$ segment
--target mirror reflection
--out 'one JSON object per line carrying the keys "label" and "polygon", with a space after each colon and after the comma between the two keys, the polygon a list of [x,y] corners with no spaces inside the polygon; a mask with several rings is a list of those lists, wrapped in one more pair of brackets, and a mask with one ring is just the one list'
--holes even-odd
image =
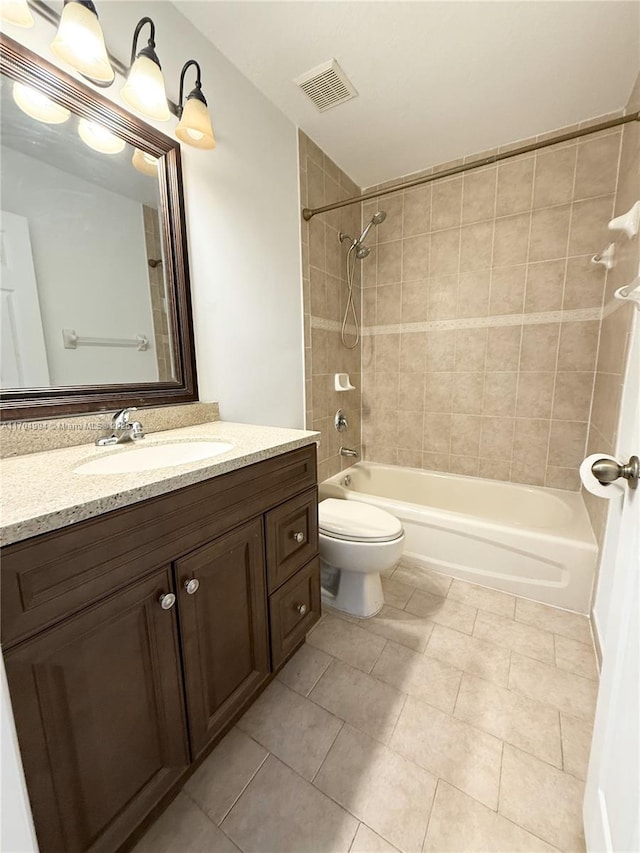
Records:
{"label": "mirror reflection", "polygon": [[90,386],[168,381],[175,379],[159,208],[158,160],[116,136],[101,125],[75,115],[35,89],[3,76],[0,80],[2,120],[0,130],[2,180],[0,194],[1,334],[0,386],[4,389]]}

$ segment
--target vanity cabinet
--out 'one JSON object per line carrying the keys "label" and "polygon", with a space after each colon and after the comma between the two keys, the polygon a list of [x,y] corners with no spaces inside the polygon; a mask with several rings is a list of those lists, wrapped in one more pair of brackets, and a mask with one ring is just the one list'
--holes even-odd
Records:
{"label": "vanity cabinet", "polygon": [[310,446],[4,548],[2,554],[2,644],[19,743],[41,853],[112,853],[129,848],[161,805],[169,801],[202,759],[255,698],[302,641],[320,614],[315,446]]}
{"label": "vanity cabinet", "polygon": [[190,740],[194,759],[200,754],[229,718],[233,716],[269,677],[270,663],[266,603],[262,520],[258,518],[225,535],[175,563],[180,601],[181,631]]}

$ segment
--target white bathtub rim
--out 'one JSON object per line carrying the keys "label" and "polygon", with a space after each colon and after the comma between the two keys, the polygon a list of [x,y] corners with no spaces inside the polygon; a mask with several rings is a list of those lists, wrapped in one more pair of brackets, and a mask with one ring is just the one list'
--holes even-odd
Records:
{"label": "white bathtub rim", "polygon": [[[559,499],[575,505],[570,508],[581,515],[583,519],[577,519],[573,526],[583,527],[583,530],[574,530],[574,535],[570,535],[565,529],[571,525],[563,525],[546,532],[544,527],[531,527],[511,522],[501,522],[483,518],[472,514],[394,499],[351,489],[342,485],[341,481],[349,472],[348,468],[323,481],[320,485],[338,489],[344,498],[374,504],[376,500],[383,501],[388,508],[402,520],[401,514],[405,512],[405,518],[420,524],[419,516],[424,517],[426,513],[434,517],[439,517],[449,523],[468,523],[471,519],[473,524],[488,531],[504,531],[507,527],[537,540],[544,539],[550,542],[564,541],[574,547],[578,545],[586,550],[597,551],[597,541],[582,499],[580,493],[544,487],[539,487],[455,474],[365,461],[364,465],[368,467],[390,470],[397,468],[462,480],[472,479],[484,483],[538,492],[550,493]],[[361,462],[350,467],[364,466]]]}

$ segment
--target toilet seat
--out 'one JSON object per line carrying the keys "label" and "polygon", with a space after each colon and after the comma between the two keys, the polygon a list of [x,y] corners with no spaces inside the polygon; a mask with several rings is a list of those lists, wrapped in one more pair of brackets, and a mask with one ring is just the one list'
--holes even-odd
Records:
{"label": "toilet seat", "polygon": [[319,503],[319,529],[321,533],[335,539],[354,542],[388,542],[393,541],[403,536],[403,529],[400,521],[389,513],[384,510],[357,501],[328,498]]}

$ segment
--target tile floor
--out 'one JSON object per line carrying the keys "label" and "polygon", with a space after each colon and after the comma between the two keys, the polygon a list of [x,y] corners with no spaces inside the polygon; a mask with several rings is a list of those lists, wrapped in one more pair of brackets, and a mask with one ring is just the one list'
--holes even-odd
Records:
{"label": "tile floor", "polygon": [[179,796],[142,839],[133,853],[343,853],[445,853],[563,851],[583,851],[581,806],[597,687],[597,671],[587,618],[444,577],[401,562],[385,583],[386,605],[377,617],[362,621],[327,611],[300,650],[188,782]]}

